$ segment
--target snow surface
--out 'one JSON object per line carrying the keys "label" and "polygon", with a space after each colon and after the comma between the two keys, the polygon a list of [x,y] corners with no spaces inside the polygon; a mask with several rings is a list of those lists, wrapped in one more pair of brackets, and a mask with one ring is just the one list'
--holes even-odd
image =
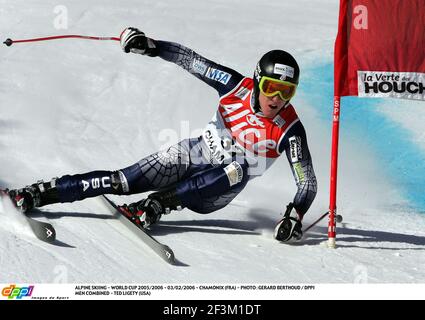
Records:
{"label": "snow surface", "polygon": [[[393,100],[355,99],[342,112],[338,205],[339,213],[344,216],[344,224],[338,228],[337,250],[330,250],[321,244],[327,237],[326,221],[321,222],[299,245],[279,244],[272,236],[274,226],[286,204],[291,201],[296,189],[286,159],[282,159],[262,177],[255,180],[227,207],[213,214],[201,215],[186,210],[166,216],[152,231],[153,235],[173,249],[178,260],[178,266],[170,266],[154,255],[95,199],[46,207],[35,218],[51,222],[57,230],[57,242],[51,245],[38,241],[5,206],[0,208],[0,283],[328,283],[425,283],[425,207],[423,199],[425,139],[423,133],[424,103]],[[60,40],[0,47],[0,184],[15,189],[42,179],[100,169],[114,170],[128,166],[165,145],[198,133],[215,112],[217,97],[215,91],[176,66],[159,59],[124,53],[115,41]],[[179,42],[214,60],[250,76],[259,57],[268,50],[282,48],[292,52],[299,61],[302,71],[300,88],[293,102],[306,128],[319,184],[319,194],[303,222],[306,227],[328,208],[332,93],[332,51],[337,28],[338,0],[270,0],[263,4],[253,0],[170,1],[125,0],[59,1],[50,0],[14,1],[0,0],[0,38],[21,38],[65,34],[116,36],[127,26],[137,26],[153,38]],[[65,6],[68,14],[68,29],[57,29],[58,7]],[[400,143],[387,136],[388,131],[404,138]],[[121,202],[139,199],[139,196],[113,198]]]}

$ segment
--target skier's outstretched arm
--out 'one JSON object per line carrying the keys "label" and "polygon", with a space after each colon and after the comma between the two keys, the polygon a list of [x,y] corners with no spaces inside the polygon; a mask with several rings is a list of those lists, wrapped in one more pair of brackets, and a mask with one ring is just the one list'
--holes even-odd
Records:
{"label": "skier's outstretched arm", "polygon": [[310,207],[317,193],[317,182],[313,166],[312,158],[308,147],[306,133],[302,124],[299,120],[287,133],[287,138],[285,142],[285,152],[293,174],[297,187],[297,191],[292,202],[294,208],[298,214],[298,215],[301,220]]}
{"label": "skier's outstretched arm", "polygon": [[215,88],[220,96],[224,95],[230,91],[244,78],[241,74],[234,70],[216,63],[200,55],[191,49],[177,43],[152,39],[145,36],[145,34],[136,28],[126,28],[121,35],[121,46],[125,52],[131,52],[151,56],[153,57],[158,56],[167,61],[175,63],[212,87]]}
{"label": "skier's outstretched arm", "polygon": [[295,179],[297,187],[297,191],[292,202],[287,205],[284,217],[277,225],[275,229],[275,239],[285,242],[294,239],[298,240],[302,238],[302,222],[303,217],[310,207],[317,193],[317,182],[313,167],[312,160],[308,147],[305,130],[300,121],[297,121],[287,133],[285,138],[282,142],[279,149],[281,152],[285,151],[288,160]]}

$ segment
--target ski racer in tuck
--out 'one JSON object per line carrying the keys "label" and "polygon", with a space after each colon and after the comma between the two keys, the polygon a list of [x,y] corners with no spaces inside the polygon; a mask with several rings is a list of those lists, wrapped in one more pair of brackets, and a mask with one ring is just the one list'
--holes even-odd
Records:
{"label": "ski racer in tuck", "polygon": [[82,174],[66,175],[47,182],[40,181],[21,189],[8,190],[9,195],[19,209],[24,212],[33,208],[60,202],[65,203],[106,194],[126,195],[154,191],[145,199],[122,207],[129,217],[141,227],[146,228],[160,219],[161,215],[186,208],[199,213],[210,213],[225,207],[242,191],[248,182],[269,168],[281,154],[285,153],[294,176],[297,188],[295,196],[288,205],[283,218],[275,227],[275,238],[280,241],[302,238],[302,218],[311,206],[317,192],[317,184],[304,128],[290,100],[294,95],[299,81],[300,69],[294,57],[283,50],[274,50],[266,53],[256,65],[253,78],[246,77],[231,69],[209,60],[180,44],[152,39],[136,28],[126,28],[119,38],[124,51],[163,59],[176,64],[216,90],[219,96],[219,104],[216,113],[198,138],[185,139],[163,151],[155,153],[126,168],[115,171],[94,171]]}

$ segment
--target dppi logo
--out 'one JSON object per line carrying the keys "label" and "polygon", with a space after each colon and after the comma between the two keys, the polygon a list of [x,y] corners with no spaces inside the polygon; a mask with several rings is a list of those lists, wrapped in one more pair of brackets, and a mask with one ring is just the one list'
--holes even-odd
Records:
{"label": "dppi logo", "polygon": [[8,287],[6,287],[2,289],[2,296],[7,297],[9,298],[7,299],[12,299],[16,298],[17,299],[21,299],[24,297],[30,297],[32,294],[34,287],[35,286],[21,287],[16,287],[16,285],[11,285]]}

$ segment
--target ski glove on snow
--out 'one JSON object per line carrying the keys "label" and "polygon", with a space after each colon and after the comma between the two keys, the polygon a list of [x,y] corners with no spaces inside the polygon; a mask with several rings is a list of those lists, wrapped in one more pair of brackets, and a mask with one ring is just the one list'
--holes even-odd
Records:
{"label": "ski glove on snow", "polygon": [[128,53],[129,52],[136,53],[144,55],[155,56],[157,55],[157,49],[153,40],[145,36],[144,32],[141,31],[136,28],[130,27],[122,32],[120,36],[120,43],[122,48],[124,52]]}
{"label": "ski glove on snow", "polygon": [[276,226],[274,235],[277,240],[284,242],[286,242],[292,239],[296,240],[300,240],[303,234],[302,231],[302,224],[300,220],[295,216],[297,216],[296,211],[291,217],[291,213],[293,208],[293,203],[289,203],[285,212],[284,217]]}

